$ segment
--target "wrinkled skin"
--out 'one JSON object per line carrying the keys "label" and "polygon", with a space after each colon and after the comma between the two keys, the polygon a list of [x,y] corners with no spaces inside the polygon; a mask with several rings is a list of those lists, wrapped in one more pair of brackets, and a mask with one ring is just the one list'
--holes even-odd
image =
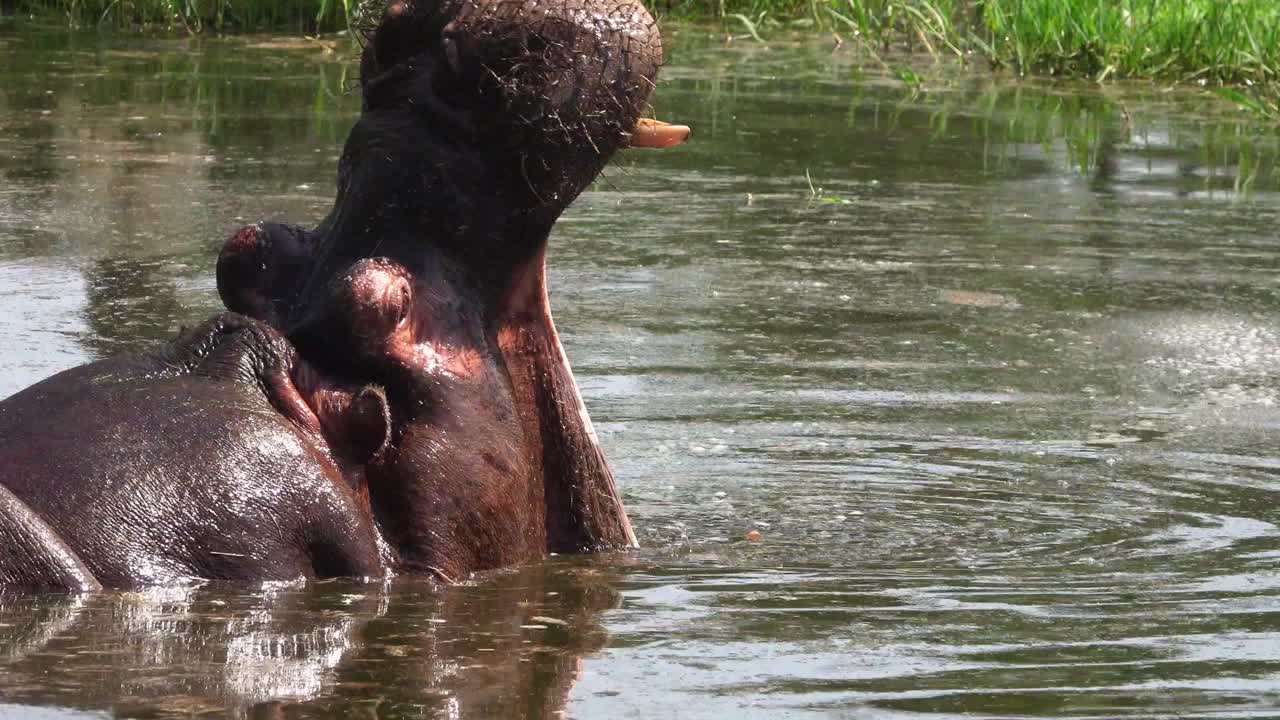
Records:
{"label": "wrinkled skin", "polygon": [[100,361],[61,373],[0,402],[0,534],[8,541],[0,558],[0,584],[74,588],[175,582],[188,578],[264,579],[379,574],[383,565],[363,483],[363,464],[386,448],[389,426],[385,397],[375,388],[341,388],[319,378],[276,330],[249,318],[228,314],[216,317],[152,356]]}
{"label": "wrinkled skin", "polygon": [[361,59],[364,111],[345,144],[334,208],[313,232],[282,224],[248,227],[229,240],[218,262],[218,290],[233,313],[217,317],[152,357],[106,360],[61,373],[0,403],[0,541],[10,537],[22,551],[0,556],[0,583],[80,588],[178,581],[187,578],[263,579],[419,573],[446,580],[559,553],[631,547],[635,538],[558,339],[547,301],[544,264],[548,235],[557,217],[632,136],[654,83],[662,52],[648,12],[625,1],[448,0],[389,6]]}
{"label": "wrinkled skin", "polygon": [[633,546],[635,539],[558,338],[547,301],[544,264],[551,227],[560,214],[629,139],[653,87],[662,48],[651,18],[639,5],[602,1],[593,13],[526,0],[494,3],[449,2],[391,5],[361,60],[364,113],[352,131],[341,159],[335,208],[313,233],[271,224],[244,229],[229,241],[220,259],[218,285],[226,304],[279,326],[307,357],[337,377],[359,378],[386,388],[395,430],[389,451],[367,469],[374,514],[402,569],[456,579],[472,571],[523,562],[551,553]]}

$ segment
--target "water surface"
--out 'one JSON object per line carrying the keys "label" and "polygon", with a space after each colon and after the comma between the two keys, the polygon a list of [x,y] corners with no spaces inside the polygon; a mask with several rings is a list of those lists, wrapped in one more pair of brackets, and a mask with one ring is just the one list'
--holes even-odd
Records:
{"label": "water surface", "polygon": [[[0,596],[0,715],[189,717],[208,712],[250,717],[919,717],[1259,717],[1280,715],[1280,404],[1280,297],[1275,134],[1197,92],[1041,85],[952,70],[909,88],[872,60],[824,39],[757,45],[690,30],[670,34],[674,49],[655,103],[658,116],[692,124],[696,140],[680,150],[623,157],[569,212],[552,237],[553,307],[645,550],[622,558],[560,559],[444,589],[420,582],[157,590],[76,597]],[[0,35],[0,397],[76,363],[151,346],[219,309],[211,268],[222,238],[257,219],[315,220],[327,210],[340,143],[358,111],[349,49],[292,39],[138,40],[14,32]]]}

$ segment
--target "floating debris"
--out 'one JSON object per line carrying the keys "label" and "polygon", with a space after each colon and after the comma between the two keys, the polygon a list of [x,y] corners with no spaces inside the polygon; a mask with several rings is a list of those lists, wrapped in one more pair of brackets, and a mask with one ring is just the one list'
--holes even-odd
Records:
{"label": "floating debris", "polygon": [[944,302],[955,305],[988,308],[995,308],[999,307],[1012,308],[1021,307],[1017,301],[1000,294],[991,292],[964,290],[945,290],[940,293],[940,297]]}

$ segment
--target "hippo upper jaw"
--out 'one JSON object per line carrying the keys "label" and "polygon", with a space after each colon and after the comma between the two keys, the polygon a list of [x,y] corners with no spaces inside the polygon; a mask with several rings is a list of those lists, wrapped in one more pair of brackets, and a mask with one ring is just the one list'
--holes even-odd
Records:
{"label": "hippo upper jaw", "polygon": [[315,251],[316,263],[298,304],[304,313],[327,283],[361,258],[386,255],[412,266],[415,255],[436,248],[456,261],[475,291],[491,300],[507,295],[531,260],[541,254],[557,217],[594,180],[617,151],[627,147],[667,148],[688,139],[690,129],[643,118],[663,58],[662,39],[651,16],[636,0],[398,0],[388,5],[376,30],[368,34],[361,58],[362,114],[348,138],[339,167],[338,193],[332,212],[317,232],[324,238]]}

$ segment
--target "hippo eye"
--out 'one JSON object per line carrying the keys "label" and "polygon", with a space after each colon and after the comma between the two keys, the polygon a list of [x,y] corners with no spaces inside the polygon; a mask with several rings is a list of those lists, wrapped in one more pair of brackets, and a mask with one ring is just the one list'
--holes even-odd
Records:
{"label": "hippo eye", "polygon": [[406,279],[400,276],[375,272],[370,274],[370,280],[381,289],[374,297],[379,298],[374,306],[379,319],[378,326],[385,332],[389,334],[402,330],[409,322],[411,313],[412,291]]}
{"label": "hippo eye", "polygon": [[398,314],[396,318],[395,327],[399,328],[404,326],[407,322],[409,317],[411,302],[410,290],[407,284],[400,284],[399,291],[399,303]]}
{"label": "hippo eye", "polygon": [[413,288],[402,267],[392,261],[382,258],[368,258],[357,262],[346,277],[336,297],[342,298],[334,311],[347,319],[362,337],[369,338],[390,336],[409,324],[412,314]]}

